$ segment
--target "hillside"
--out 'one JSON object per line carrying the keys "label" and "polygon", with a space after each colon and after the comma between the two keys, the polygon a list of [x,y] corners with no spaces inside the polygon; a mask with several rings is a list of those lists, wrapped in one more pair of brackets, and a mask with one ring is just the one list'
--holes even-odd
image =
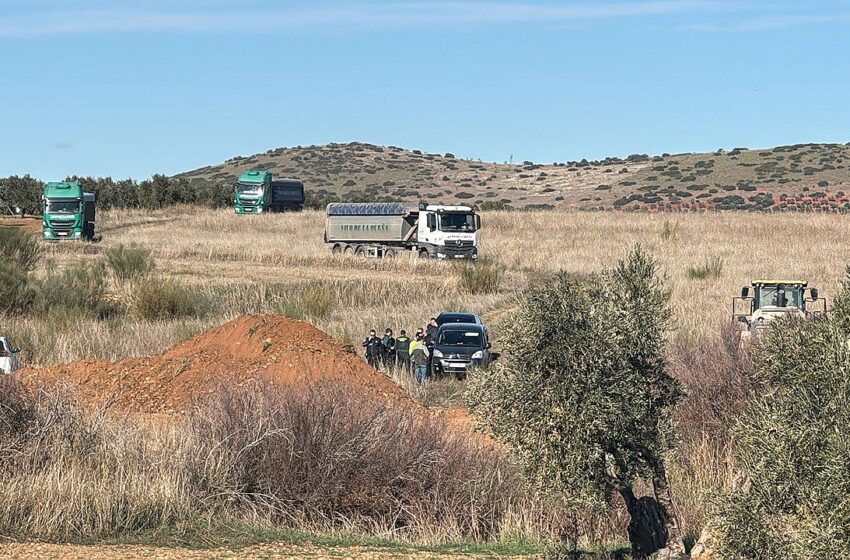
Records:
{"label": "hillside", "polygon": [[237,157],[218,165],[201,168],[178,175],[196,184],[205,182],[232,183],[240,172],[252,168],[268,169],[279,176],[300,177],[319,204],[337,197],[347,200],[372,200],[380,198],[411,201],[460,202],[495,207],[506,205],[517,208],[575,208],[589,210],[689,210],[714,209],[761,210],[850,210],[850,144],[805,144],[762,150],[736,149],[724,151],[655,156],[639,155],[595,161],[507,164],[460,159],[450,154],[432,154],[360,143],[275,149],[248,157]]}

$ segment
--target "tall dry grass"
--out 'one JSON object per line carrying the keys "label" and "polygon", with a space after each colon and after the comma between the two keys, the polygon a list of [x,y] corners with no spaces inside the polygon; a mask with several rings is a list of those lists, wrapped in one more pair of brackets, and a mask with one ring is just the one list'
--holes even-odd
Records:
{"label": "tall dry grass", "polygon": [[280,391],[264,386],[240,387],[224,384],[213,399],[198,402],[190,415],[171,424],[154,423],[81,408],[67,389],[34,398],[9,378],[0,381],[0,470],[5,478],[0,494],[0,535],[7,538],[73,541],[118,537],[140,531],[158,531],[230,519],[316,531],[346,531],[418,542],[481,541],[520,536],[530,539],[546,539],[557,527],[559,514],[523,491],[521,476],[502,450],[480,439],[471,439],[442,420],[409,407],[391,407],[377,397],[366,398],[350,387],[313,387]]}

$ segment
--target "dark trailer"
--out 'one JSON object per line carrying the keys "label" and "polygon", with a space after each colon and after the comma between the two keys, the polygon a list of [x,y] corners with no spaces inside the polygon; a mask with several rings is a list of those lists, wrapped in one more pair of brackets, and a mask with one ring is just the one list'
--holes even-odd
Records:
{"label": "dark trailer", "polygon": [[305,198],[304,184],[301,180],[293,179],[280,179],[271,181],[269,189],[269,209],[272,211],[300,211],[303,209]]}

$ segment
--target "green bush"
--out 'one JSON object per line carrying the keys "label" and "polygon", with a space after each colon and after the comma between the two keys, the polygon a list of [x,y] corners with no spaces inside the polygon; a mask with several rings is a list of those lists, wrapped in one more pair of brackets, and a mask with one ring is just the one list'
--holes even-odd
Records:
{"label": "green bush", "polygon": [[49,266],[45,278],[33,282],[34,294],[32,305],[33,312],[42,315],[65,313],[74,315],[97,316],[101,315],[105,308],[104,296],[106,285],[105,264],[101,261],[81,262],[61,270]]}
{"label": "green bush", "polygon": [[127,282],[136,280],[147,275],[153,271],[154,267],[154,260],[149,249],[140,246],[134,243],[128,246],[121,244],[115,247],[109,249],[105,252],[106,262],[117,284],[122,285]]}
{"label": "green bush", "polygon": [[[556,279],[530,289],[505,325],[506,330],[502,338],[505,358],[488,371],[472,376],[468,391],[470,408],[491,430],[495,438],[511,447],[525,468],[531,483],[543,494],[562,501],[573,508],[611,509],[613,492],[621,495],[631,516],[629,535],[636,557],[644,557],[679,540],[664,459],[674,446],[674,430],[670,415],[683,393],[678,382],[668,374],[664,356],[666,336],[673,322],[669,291],[665,287],[653,259],[637,248],[625,261],[590,281],[579,281],[562,272]],[[636,491],[640,481],[651,482],[654,498],[637,498]]]}
{"label": "green bush", "polygon": [[172,279],[163,278],[158,276],[149,276],[139,280],[134,284],[131,297],[133,312],[140,318],[148,320],[157,320],[196,317],[203,315],[206,305],[206,300],[200,293],[185,286]]}
{"label": "green bush", "polygon": [[468,293],[473,294],[488,294],[498,292],[504,273],[504,267],[494,259],[487,257],[481,257],[475,261],[469,261],[462,263],[455,264],[458,276],[462,289]]}
{"label": "green bush", "polygon": [[37,265],[41,256],[41,246],[38,239],[34,236],[19,228],[7,227],[0,227],[0,252],[3,256],[3,260],[7,263],[13,264],[25,273],[31,272]]}
{"label": "green bush", "polygon": [[716,279],[721,277],[724,265],[722,258],[718,257],[712,257],[699,265],[687,267],[686,273],[688,278],[694,280]]}
{"label": "green bush", "polygon": [[848,277],[829,315],[800,320],[788,317],[775,324],[754,350],[755,373],[765,384],[765,389],[752,396],[748,411],[735,430],[737,464],[742,467],[741,479],[746,482],[724,497],[720,513],[720,553],[723,558],[759,558],[807,560],[847,558],[850,539],[850,436],[850,416],[847,405],[847,389],[850,385],[847,342],[850,337],[850,272],[848,268]]}

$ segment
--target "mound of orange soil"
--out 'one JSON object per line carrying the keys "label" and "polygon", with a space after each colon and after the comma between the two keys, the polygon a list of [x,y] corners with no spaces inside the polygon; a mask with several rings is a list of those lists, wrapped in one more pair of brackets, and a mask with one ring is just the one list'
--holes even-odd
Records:
{"label": "mound of orange soil", "polygon": [[197,398],[216,391],[223,381],[239,383],[254,380],[264,380],[277,387],[288,387],[300,384],[326,382],[347,382],[372,395],[402,403],[413,403],[408,395],[392,381],[370,367],[353,352],[328,335],[305,322],[272,315],[246,315],[201,334],[172,348],[159,356],[125,359],[118,362],[88,361],[20,370],[20,376],[27,385],[34,386],[63,382],[75,389],[86,402],[101,403],[111,400],[121,409],[147,413],[174,413],[183,411]]}

